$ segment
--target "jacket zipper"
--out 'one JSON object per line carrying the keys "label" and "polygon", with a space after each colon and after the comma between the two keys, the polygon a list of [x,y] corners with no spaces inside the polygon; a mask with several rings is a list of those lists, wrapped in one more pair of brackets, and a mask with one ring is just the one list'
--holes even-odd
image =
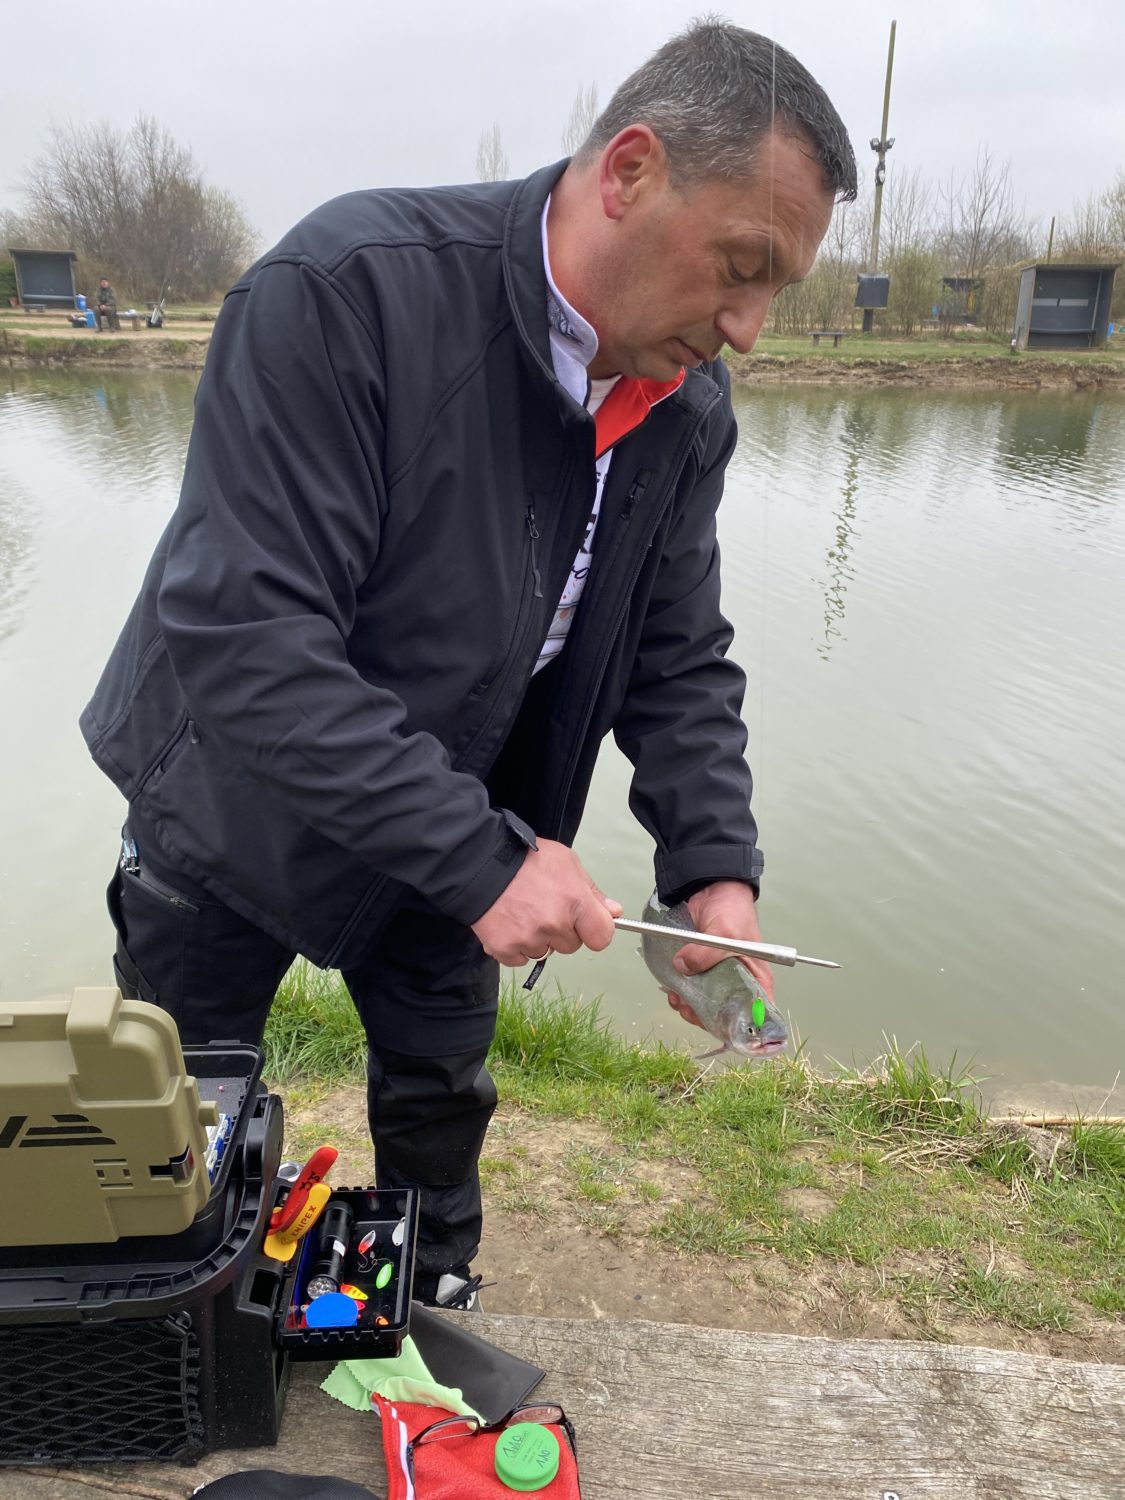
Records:
{"label": "jacket zipper", "polygon": [[[600,654],[589,691],[586,695],[582,718],[569,759],[551,822],[552,837],[558,836],[578,762],[606,668],[610,651],[627,609],[630,595],[642,568],[645,554],[641,553],[634,562],[620,597],[620,603],[610,630],[602,635]],[[623,511],[622,519],[627,524],[632,507]],[[645,488],[642,484],[633,500],[639,499]]]}
{"label": "jacket zipper", "polygon": [[[540,538],[533,506],[530,502],[526,509],[525,518],[530,544],[510,650],[496,675],[478,685],[477,692],[488,691],[499,681],[505,686],[522,652],[532,614],[531,608],[525,608],[528,602],[528,573],[533,581],[532,598],[543,598],[536,543]],[[392,877],[383,873],[374,880],[345,924],[325,961],[324,967],[335,967],[337,957],[344,949],[358,925],[365,917]],[[502,691],[498,691],[492,708],[467,745],[451,762],[453,769],[462,770],[493,722],[503,698]]]}
{"label": "jacket zipper", "polygon": [[622,520],[627,523],[636,505],[643,496],[653,475],[653,471],[646,469],[638,472],[631,485],[622,510]]}
{"label": "jacket zipper", "polygon": [[543,598],[538,562],[537,543],[540,538],[540,534],[537,527],[533,505],[529,502],[526,512],[526,521],[531,543],[531,567],[534,580],[534,598]]}
{"label": "jacket zipper", "polygon": [[[600,653],[589,691],[586,695],[582,718],[554,807],[549,836],[557,836],[561,826],[581,751],[598,696],[612,646],[628,607],[628,602],[644,562],[647,548],[637,555],[630,569],[611,628],[600,636]],[[621,512],[622,523],[627,526],[637,504],[644,494],[653,475],[653,470],[640,470],[633,479]],[[710,409],[710,405],[699,414],[688,440],[692,440]]]}

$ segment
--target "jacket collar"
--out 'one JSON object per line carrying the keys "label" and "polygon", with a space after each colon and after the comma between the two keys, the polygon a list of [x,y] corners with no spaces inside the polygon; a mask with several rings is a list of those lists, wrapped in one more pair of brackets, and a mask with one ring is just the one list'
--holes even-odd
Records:
{"label": "jacket collar", "polygon": [[505,282],[514,322],[527,358],[536,373],[560,390],[554,371],[550,348],[546,309],[548,290],[543,261],[540,225],[543,209],[548,197],[569,163],[566,158],[534,173],[519,183],[507,214],[502,255]]}
{"label": "jacket collar", "polygon": [[[567,396],[555,375],[550,347],[547,314],[548,287],[543,262],[541,221],[544,204],[570,162],[567,157],[530,175],[517,185],[506,219],[502,257],[505,282],[513,318],[527,362],[536,377],[547,382],[567,414],[577,422],[588,420]],[[690,406],[708,406],[717,393],[715,383],[701,371],[682,371],[679,378],[656,389],[658,382],[639,382],[650,389],[644,402],[644,413],[659,400],[671,395],[673,400],[686,399]],[[644,417],[638,408],[637,419]]]}

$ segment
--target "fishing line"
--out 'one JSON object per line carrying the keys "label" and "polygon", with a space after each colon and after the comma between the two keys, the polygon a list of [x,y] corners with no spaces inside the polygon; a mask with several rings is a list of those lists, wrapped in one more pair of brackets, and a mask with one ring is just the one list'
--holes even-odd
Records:
{"label": "fishing line", "polygon": [[[769,486],[763,476],[760,507],[761,517],[760,539],[759,634],[757,702],[758,732],[758,748],[754,766],[755,798],[758,814],[763,813],[767,802],[765,768],[766,674],[766,634],[770,600],[769,533]],[[774,209],[773,175],[772,163],[769,175],[769,230],[767,251],[769,276],[767,284],[772,286],[772,265]],[[771,42],[771,142],[776,139],[776,42]],[[761,462],[761,449],[759,445],[759,466]]]}

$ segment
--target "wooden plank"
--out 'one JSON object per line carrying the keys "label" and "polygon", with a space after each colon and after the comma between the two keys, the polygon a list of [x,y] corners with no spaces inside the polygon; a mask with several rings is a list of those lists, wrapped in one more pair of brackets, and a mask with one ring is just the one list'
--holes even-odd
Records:
{"label": "wooden plank", "polygon": [[[889,1341],[837,1341],[653,1323],[469,1316],[472,1331],[550,1371],[537,1394],[560,1401],[578,1429],[584,1500],[660,1500],[683,1495],[698,1500],[744,1500],[757,1495],[805,1500],[994,1500],[1117,1500],[1125,1496],[1125,1369],[981,1349]],[[15,1500],[95,1500],[106,1493],[152,1500],[185,1500],[199,1484],[234,1470],[259,1467],[341,1474],[386,1493],[378,1423],[333,1402],[317,1389],[326,1366],[296,1366],[279,1447],[213,1454],[191,1470],[167,1465],[119,1466],[81,1471],[0,1470],[0,1498]]]}

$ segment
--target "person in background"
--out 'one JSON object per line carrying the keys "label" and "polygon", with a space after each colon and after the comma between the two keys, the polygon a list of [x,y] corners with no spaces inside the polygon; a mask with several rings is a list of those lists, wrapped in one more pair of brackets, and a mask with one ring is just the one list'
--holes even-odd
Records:
{"label": "person in background", "polygon": [[[808,274],[838,198],[856,196],[855,159],[839,114],[804,66],[764,36],[707,20],[671,40],[621,85],[576,156],[515,182],[353,192],[312,212],[227,294],[202,375],[180,499],[81,726],[94,757],[130,803],[120,861],[109,890],[121,988],[168,1008],[189,1044],[226,1036],[258,1043],[278,984],[296,955],[341,971],[367,1031],[369,1112],[379,1185],[421,1187],[416,1295],[437,1305],[473,1305],[481,1223],[478,1159],[497,1094],[484,1064],[496,1023],[499,970],[611,942],[620,905],[602,893],[571,849],[603,738],[611,732],[634,766],[629,805],[656,842],[655,883],[664,902],[686,899],[697,928],[755,940],[761,869],[741,711],[746,679],[727,654],[733,633],[720,608],[716,512],[737,434],[721,350],[750,351],[777,292]],[[711,968],[723,954],[696,944],[678,955],[685,973]]]}
{"label": "person in background", "polygon": [[103,331],[104,327],[118,332],[120,327],[117,309],[116,293],[106,277],[102,277],[99,281],[96,303],[97,331]]}

